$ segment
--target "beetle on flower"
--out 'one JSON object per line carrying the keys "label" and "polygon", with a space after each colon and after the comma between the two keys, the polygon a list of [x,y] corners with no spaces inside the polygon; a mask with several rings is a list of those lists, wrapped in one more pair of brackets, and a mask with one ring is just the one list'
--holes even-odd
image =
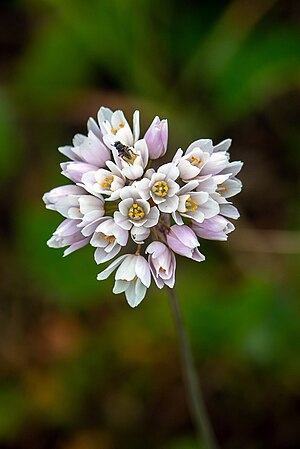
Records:
{"label": "beetle on flower", "polygon": [[[105,279],[116,270],[113,293],[124,293],[130,306],[135,307],[144,299],[152,277],[159,288],[166,286],[172,288],[175,282],[176,254],[201,262],[206,258],[199,250],[200,243],[197,237],[212,240],[227,240],[228,234],[234,230],[234,226],[229,219],[238,219],[238,211],[230,200],[241,191],[242,182],[236,177],[243,165],[240,161],[230,162],[229,150],[232,140],[227,139],[216,145],[209,139],[199,139],[189,145],[185,153],[180,148],[175,154],[171,162],[160,166],[155,170],[152,166],[152,160],[157,160],[166,154],[168,141],[168,122],[155,117],[144,136],[140,138],[139,111],[133,113],[133,128],[131,128],[122,111],[101,107],[98,113],[98,120],[88,119],[88,136],[75,135],[72,146],[59,147],[59,151],[71,160],[61,164],[62,174],[75,184],[54,188],[42,198],[47,208],[58,212],[65,218],[48,242],[48,246],[58,248],[68,246],[64,253],[66,255],[88,244],[95,248],[95,259],[98,264],[110,261],[120,254],[107,268],[98,274],[98,280]],[[137,246],[129,255],[130,241]]]}

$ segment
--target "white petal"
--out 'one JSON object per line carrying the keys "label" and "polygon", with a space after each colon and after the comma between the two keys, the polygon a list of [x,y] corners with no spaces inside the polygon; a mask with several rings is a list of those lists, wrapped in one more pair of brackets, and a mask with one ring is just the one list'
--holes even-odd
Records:
{"label": "white petal", "polygon": [[150,271],[148,263],[144,257],[142,256],[138,256],[135,269],[136,270],[136,274],[141,280],[144,285],[148,288],[149,288],[151,282],[151,278]]}
{"label": "white petal", "polygon": [[129,165],[125,167],[123,167],[122,172],[127,178],[131,180],[135,180],[139,178],[143,175],[143,167],[139,165]]}
{"label": "white petal", "polygon": [[132,198],[128,198],[121,201],[118,206],[120,211],[122,215],[127,217],[128,215],[128,211],[132,205],[133,203],[133,202]]}
{"label": "white petal", "polygon": [[233,140],[229,138],[224,140],[215,146],[214,147],[213,151],[216,152],[223,151],[227,151],[231,145],[232,141]]}
{"label": "white petal", "polygon": [[108,253],[102,248],[98,248],[95,250],[94,257],[97,264],[104,263],[112,259],[120,252],[121,248],[119,245],[117,245]]}
{"label": "white petal", "polygon": [[134,142],[135,142],[139,139],[140,131],[140,112],[137,110],[136,110],[133,115],[133,134]]}
{"label": "white petal", "polygon": [[154,226],[158,223],[159,217],[159,211],[156,206],[152,207],[151,208],[149,213],[147,216],[147,222],[145,223],[145,227],[150,227]]}
{"label": "white petal", "polygon": [[119,267],[116,273],[115,279],[117,280],[120,279],[130,281],[132,281],[136,275],[135,266],[136,264],[137,256],[133,255],[127,255],[126,259],[125,259]]}
{"label": "white petal", "polygon": [[107,279],[114,270],[121,264],[125,257],[129,256],[127,255],[122,255],[110,264],[104,271],[100,272],[97,276],[97,280],[102,280]]}
{"label": "white petal", "polygon": [[149,153],[147,145],[145,140],[144,139],[140,139],[135,143],[134,148],[137,152],[141,155],[143,168],[144,168],[147,166],[149,157]]}
{"label": "white petal", "polygon": [[165,213],[170,213],[174,212],[177,208],[179,203],[179,199],[177,195],[175,195],[171,197],[167,197],[166,201],[158,205],[158,206],[160,210],[161,211]]}
{"label": "white petal", "polygon": [[132,283],[128,289],[126,290],[125,295],[128,303],[131,307],[135,307],[144,299],[147,289],[141,282],[140,280],[137,280],[136,285]]}
{"label": "white petal", "polygon": [[127,290],[130,284],[129,282],[121,280],[116,280],[115,283],[113,290],[114,295],[115,294],[118,294],[123,292]]}
{"label": "white petal", "polygon": [[176,165],[177,164],[172,163],[168,163],[163,165],[158,169],[158,173],[161,173],[165,175],[167,180],[170,179],[175,180],[178,178],[179,174],[179,170]]}
{"label": "white petal", "polygon": [[121,214],[121,212],[117,211],[115,212],[114,213],[114,219],[117,224],[124,229],[127,230],[131,229],[132,225],[132,224],[128,219],[128,217]]}

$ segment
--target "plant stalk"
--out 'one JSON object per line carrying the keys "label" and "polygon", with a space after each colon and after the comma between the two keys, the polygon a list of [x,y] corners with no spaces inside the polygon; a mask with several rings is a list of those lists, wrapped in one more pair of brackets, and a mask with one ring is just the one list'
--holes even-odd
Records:
{"label": "plant stalk", "polygon": [[186,390],[190,413],[195,427],[200,445],[202,441],[207,449],[218,449],[216,441],[208,415],[196,370],[189,341],[186,333],[178,300],[177,295],[174,289],[168,288],[169,298],[170,303],[175,323],[176,330],[178,338],[182,372]]}

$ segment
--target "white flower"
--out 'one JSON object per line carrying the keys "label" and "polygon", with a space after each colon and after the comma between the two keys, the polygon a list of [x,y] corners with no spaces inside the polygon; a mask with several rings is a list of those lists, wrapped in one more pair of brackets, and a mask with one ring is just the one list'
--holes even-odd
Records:
{"label": "white flower", "polygon": [[[210,139],[201,139],[192,143],[187,149],[184,155],[181,149],[174,156],[173,162],[177,164],[180,172],[180,175],[184,181],[187,181],[203,175],[212,175],[217,174],[223,170],[228,164],[228,153],[225,151],[220,151],[220,148],[225,148],[229,142],[225,141],[221,143],[219,148],[214,147]],[[215,152],[215,148],[218,150]]]}
{"label": "white flower", "polygon": [[158,170],[151,175],[150,179],[144,178],[139,182],[138,187],[141,197],[147,200],[151,198],[157,205],[161,212],[169,213],[173,212],[177,209],[179,202],[178,196],[176,195],[179,190],[179,185],[175,181],[179,175],[179,171],[175,164],[169,163],[161,166]]}
{"label": "white flower", "polygon": [[120,293],[124,292],[129,305],[132,307],[136,307],[144,298],[148,287],[150,287],[151,279],[150,269],[145,258],[139,255],[123,255],[114,261],[110,266],[100,273],[98,274],[97,279],[100,280],[106,279],[118,267],[115,277],[115,284],[113,290],[114,293]]}
{"label": "white flower", "polygon": [[110,260],[118,254],[123,246],[126,246],[128,239],[128,232],[116,224],[112,217],[104,217],[106,218],[101,218],[91,240],[91,245],[97,248],[94,255],[96,263],[98,264],[106,262]]}
{"label": "white flower", "polygon": [[114,159],[117,166],[121,171],[124,176],[130,180],[135,180],[141,178],[148,163],[149,158],[149,154],[146,142],[144,139],[141,139],[136,142],[133,147],[126,146],[123,142],[119,141],[114,141],[110,143],[110,147],[113,154]]}
{"label": "white flower", "polygon": [[105,212],[104,205],[104,201],[103,197],[95,197],[91,195],[84,195],[79,198],[80,211],[83,216],[81,223],[78,225],[82,228],[81,231],[84,236],[91,236],[97,227],[100,219],[104,216]]}
{"label": "white flower", "polygon": [[78,185],[82,185],[85,189],[91,193],[96,196],[101,195],[105,195],[109,196],[109,200],[114,200],[118,199],[120,195],[120,191],[125,185],[126,180],[125,177],[121,171],[112,161],[108,161],[107,164],[108,169],[100,169],[96,171],[92,171],[85,173],[82,177],[82,182]]}
{"label": "white flower", "polygon": [[133,132],[131,129],[124,115],[123,111],[119,110],[112,112],[109,108],[101,107],[98,113],[98,119],[100,127],[104,137],[104,142],[109,146],[118,140],[125,144],[129,146],[133,146],[135,142],[139,139],[140,128],[139,121],[139,111],[135,111],[133,115]]}
{"label": "white flower", "polygon": [[129,230],[131,229],[131,235],[136,242],[141,242],[149,236],[151,227],[155,226],[158,222],[159,216],[159,211],[155,206],[151,207],[148,201],[142,199],[136,187],[132,186],[128,186],[123,188],[121,192],[121,201],[118,206],[119,210],[114,213],[115,222],[124,229]]}
{"label": "white flower", "polygon": [[218,214],[220,210],[218,202],[212,199],[208,193],[204,191],[196,192],[192,190],[196,182],[198,185],[198,181],[191,181],[181,188],[178,194],[179,196],[179,202],[177,210],[172,215],[174,220],[177,224],[182,225],[183,221],[182,217],[190,218],[200,223],[207,219],[212,217]]}

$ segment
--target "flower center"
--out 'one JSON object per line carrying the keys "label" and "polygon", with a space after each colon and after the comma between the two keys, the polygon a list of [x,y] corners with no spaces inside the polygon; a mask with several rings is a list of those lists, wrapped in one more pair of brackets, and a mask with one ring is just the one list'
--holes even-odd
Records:
{"label": "flower center", "polygon": [[222,192],[224,192],[228,190],[227,187],[226,187],[222,184],[221,184],[217,187],[216,192],[218,192],[221,196]]}
{"label": "flower center", "polygon": [[116,238],[114,236],[110,236],[103,234],[102,235],[101,233],[100,238],[105,239],[111,244],[112,242],[113,244]]}
{"label": "flower center", "polygon": [[159,181],[155,183],[152,188],[152,192],[156,195],[161,196],[159,197],[164,197],[166,196],[169,189],[169,188],[166,182],[164,181]]}
{"label": "flower center", "polygon": [[105,177],[101,183],[102,186],[106,189],[111,189],[111,185],[113,181],[114,177],[114,176],[113,174],[111,178],[107,177]]}
{"label": "flower center", "polygon": [[128,212],[128,217],[134,220],[138,221],[140,220],[144,217],[145,213],[141,206],[136,203],[134,203]]}
{"label": "flower center", "polygon": [[196,200],[195,200],[190,197],[186,200],[185,204],[186,210],[187,211],[193,211],[197,210],[198,206]]}
{"label": "flower center", "polygon": [[119,126],[120,127],[113,128],[112,127],[111,132],[115,134],[116,133],[122,128],[125,126],[124,123],[120,123]]}
{"label": "flower center", "polygon": [[201,164],[202,160],[197,158],[196,157],[192,155],[189,159],[189,161],[191,164],[191,165],[195,166],[199,166]]}

